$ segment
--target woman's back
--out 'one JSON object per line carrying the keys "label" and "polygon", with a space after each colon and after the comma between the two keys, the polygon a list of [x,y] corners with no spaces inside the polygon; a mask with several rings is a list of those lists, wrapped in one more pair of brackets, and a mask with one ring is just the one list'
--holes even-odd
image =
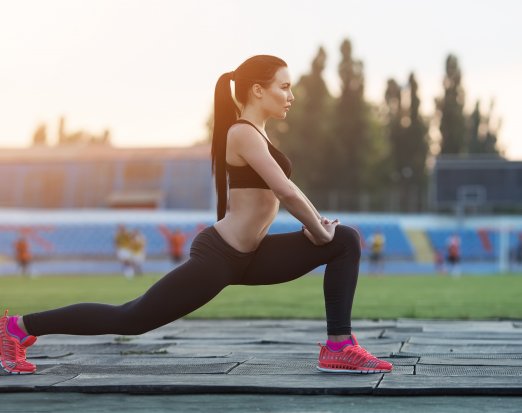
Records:
{"label": "woman's back", "polygon": [[[240,120],[237,124],[232,126],[227,140],[226,155],[226,161],[230,184],[227,211],[224,218],[214,225],[222,237],[233,247],[242,252],[254,251],[267,232],[278,211],[280,202],[268,186],[241,156],[241,146],[244,135],[252,132],[251,128],[255,128],[262,138],[267,140],[267,145],[272,145],[257,128],[249,122]],[[290,166],[288,158],[274,148],[269,148],[270,152],[274,153],[276,157],[284,157]],[[278,162],[285,163],[284,158]]]}

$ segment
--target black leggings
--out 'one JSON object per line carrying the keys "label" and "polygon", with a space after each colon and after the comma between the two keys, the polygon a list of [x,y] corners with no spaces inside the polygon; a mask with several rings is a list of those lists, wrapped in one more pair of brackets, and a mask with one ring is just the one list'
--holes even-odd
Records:
{"label": "black leggings", "polygon": [[356,229],[338,224],[334,238],[328,245],[314,246],[302,232],[267,235],[255,251],[244,253],[236,250],[225,242],[213,226],[208,227],[198,234],[191,245],[190,259],[164,276],[143,295],[122,305],[113,305],[94,303],[82,303],[42,312],[25,315],[23,319],[27,330],[31,335],[62,334],[87,335],[112,334],[133,335],[141,334],[171,322],[197,309],[209,301],[228,285],[264,285],[281,283],[293,280],[308,273],[320,265],[327,263],[324,278],[324,290],[328,335],[351,334],[351,310],[358,277],[360,253],[360,239]]}

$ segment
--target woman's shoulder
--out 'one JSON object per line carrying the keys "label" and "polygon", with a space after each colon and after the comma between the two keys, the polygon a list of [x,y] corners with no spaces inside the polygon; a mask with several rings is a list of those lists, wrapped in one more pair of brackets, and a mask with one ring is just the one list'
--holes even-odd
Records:
{"label": "woman's shoulder", "polygon": [[229,136],[231,133],[236,134],[246,134],[244,133],[250,134],[257,131],[250,125],[246,123],[239,122],[235,122],[237,123],[232,124],[229,129],[228,132]]}
{"label": "woman's shoulder", "polygon": [[257,132],[257,130],[248,124],[242,123],[235,123],[229,128],[227,136],[227,140],[234,142],[241,143],[247,143],[251,144],[257,142],[263,142],[264,140],[262,136]]}

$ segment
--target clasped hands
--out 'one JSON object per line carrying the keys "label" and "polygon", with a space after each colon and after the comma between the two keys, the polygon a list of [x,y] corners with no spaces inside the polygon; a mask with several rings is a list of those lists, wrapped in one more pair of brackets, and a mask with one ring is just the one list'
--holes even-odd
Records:
{"label": "clasped hands", "polygon": [[319,238],[315,236],[304,226],[302,227],[304,235],[315,245],[318,246],[326,244],[333,240],[335,232],[335,227],[340,223],[339,219],[330,220],[325,217],[321,217],[320,220],[321,225],[325,231],[324,237]]}

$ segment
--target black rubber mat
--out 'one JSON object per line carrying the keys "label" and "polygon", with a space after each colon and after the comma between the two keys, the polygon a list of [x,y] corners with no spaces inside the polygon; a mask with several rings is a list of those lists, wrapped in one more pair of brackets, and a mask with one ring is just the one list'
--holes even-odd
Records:
{"label": "black rubber mat", "polygon": [[490,354],[494,353],[509,354],[520,354],[522,357],[522,345],[507,345],[503,344],[493,345],[474,345],[470,343],[465,345],[461,344],[429,345],[415,344],[405,343],[400,349],[400,351],[415,353],[475,353]]}
{"label": "black rubber mat", "polygon": [[382,357],[381,359],[389,362],[396,366],[400,365],[409,366],[415,365],[419,361],[419,357],[406,358]]}
{"label": "black rubber mat", "polygon": [[[412,365],[408,366],[404,365],[400,365],[394,364],[394,366],[392,372],[385,374],[392,374],[409,375],[413,375],[414,373],[414,366]],[[393,360],[392,363],[393,365]]]}
{"label": "black rubber mat", "polygon": [[67,349],[59,350],[60,349],[55,350],[43,349],[39,346],[34,348],[30,348],[27,354],[29,358],[34,359],[52,359],[61,358],[72,355],[75,353],[65,350]]}
{"label": "black rubber mat", "polygon": [[487,376],[491,377],[498,376],[522,376],[522,367],[500,366],[465,366],[443,365],[417,365],[415,369],[415,375],[434,376]]}
{"label": "black rubber mat", "polygon": [[[332,375],[332,374],[320,372],[316,367],[316,362],[311,363],[285,363],[285,365],[280,365],[268,364],[264,365],[258,364],[252,364],[244,363],[231,370],[228,374],[235,375],[244,375],[249,376],[254,375],[288,375],[325,374]],[[392,374],[414,374],[414,366],[405,366],[395,365]]]}
{"label": "black rubber mat", "polygon": [[228,374],[233,375],[292,375],[315,374],[321,374],[316,368],[316,363],[303,363],[302,365],[298,365],[298,363],[294,363],[294,365],[285,365],[287,366],[278,365],[245,364],[240,365],[231,370]]}
{"label": "black rubber mat", "polygon": [[[382,374],[368,374],[351,377],[328,374],[320,377],[308,375],[284,375],[277,377],[266,375],[247,376],[215,374],[189,375],[142,375],[138,377],[131,375],[115,375],[81,374],[76,377],[53,386],[51,391],[77,391],[93,393],[121,393],[154,394],[190,394],[241,393],[261,395],[266,394],[321,395],[332,394],[341,395],[358,394],[370,395],[382,378]],[[170,410],[176,410],[174,405],[169,405]],[[0,392],[4,383],[0,379]],[[394,377],[413,377],[413,376],[398,376]],[[260,410],[255,408],[247,411]]]}
{"label": "black rubber mat", "polygon": [[[414,396],[454,395],[458,396],[471,395],[492,395],[499,396],[503,395],[522,396],[522,377],[499,376],[495,377],[475,376],[448,376],[444,377],[428,376],[390,375],[385,374],[383,379],[372,393],[376,395],[392,395],[397,396],[401,395]],[[502,403],[499,399],[499,408],[492,411],[501,411]],[[462,411],[458,409],[452,409],[453,412]],[[412,397],[412,404],[416,400]]]}
{"label": "black rubber mat", "polygon": [[[498,358],[482,359],[475,358],[471,359],[465,358],[443,358],[423,357],[419,360],[418,364],[431,365],[456,365],[479,366],[503,366],[522,367],[522,359],[502,359]],[[401,360],[399,359],[390,359],[393,360]]]}
{"label": "black rubber mat", "polygon": [[408,334],[411,338],[410,342],[420,339],[427,343],[436,342],[438,339],[443,340],[470,340],[470,342],[474,342],[478,340],[487,340],[496,343],[500,341],[513,342],[518,345],[522,340],[522,331],[518,330],[511,331],[490,333],[467,331],[437,331]]}
{"label": "black rubber mat", "polygon": [[[375,323],[365,321],[360,324],[369,328],[359,335],[361,343],[369,352],[394,364],[392,373],[362,374],[331,374],[319,372],[316,367],[319,350],[307,331],[314,331],[314,336],[322,337],[324,323],[294,320],[284,321],[203,321],[179,320],[183,329],[165,329],[127,338],[66,336],[41,340],[38,345],[28,349],[28,358],[38,366],[37,374],[26,377],[4,376],[0,377],[0,392],[31,391],[41,392],[52,391],[103,393],[111,392],[163,394],[212,393],[285,394],[329,394],[458,395],[467,394],[522,395],[522,340],[517,341],[516,333],[522,335],[522,328],[513,328],[513,322],[448,322],[436,324],[429,321],[401,322],[399,328],[379,323],[380,331],[374,328]],[[174,343],[160,338],[168,335],[187,338]],[[404,334],[405,338],[381,338],[384,330],[391,335]],[[246,338],[257,344],[238,343]],[[227,327],[227,332],[223,336],[220,327]],[[281,344],[295,341],[299,344]]]}
{"label": "black rubber mat", "polygon": [[[229,375],[259,376],[270,375],[278,376],[283,375],[323,375],[334,376],[338,374],[320,372],[315,366],[306,368],[288,368],[276,367],[268,365],[244,365],[244,364],[237,367],[230,372]],[[413,374],[413,366],[398,366],[394,371],[395,374]],[[365,373],[360,375],[366,375]]]}
{"label": "black rubber mat", "polygon": [[[317,363],[317,356],[312,359],[305,359],[297,360],[299,359],[285,360],[277,360],[265,358],[252,358],[244,362],[243,364],[254,365],[268,365],[291,368],[296,367],[298,368],[310,366],[315,366]],[[385,358],[380,359],[390,362],[395,365],[413,366],[418,362],[419,358]]]}
{"label": "black rubber mat", "polygon": [[317,358],[296,360],[297,359],[285,360],[261,359],[257,358],[253,358],[249,360],[242,364],[255,365],[267,365],[276,366],[282,368],[297,368],[313,366],[317,365]]}
{"label": "black rubber mat", "polygon": [[414,357],[423,357],[446,358],[458,358],[483,359],[522,359],[522,354],[518,353],[513,354],[511,353],[453,353],[449,352],[445,353],[424,353],[402,352],[398,352],[396,353],[392,353],[392,357],[405,357],[409,358]]}
{"label": "black rubber mat", "polygon": [[160,375],[183,374],[225,374],[239,363],[215,363],[213,364],[189,365],[182,365],[168,364],[161,366],[139,365],[126,366],[116,365],[88,365],[62,364],[43,370],[43,374],[56,374],[63,375],[89,373],[90,374],[118,374],[141,375]]}
{"label": "black rubber mat", "polygon": [[101,343],[97,344],[81,344],[77,345],[73,344],[61,345],[48,345],[44,344],[35,346],[28,349],[27,353],[28,357],[44,357],[48,354],[125,354],[157,354],[165,351],[165,348],[169,346],[168,344],[132,344]]}
{"label": "black rubber mat", "polygon": [[481,348],[485,347],[506,346],[522,349],[522,333],[511,337],[502,339],[499,336],[492,339],[483,335],[479,335],[475,334],[474,336],[462,337],[443,337],[440,335],[436,337],[420,336],[412,336],[407,340],[407,344],[411,345],[413,344],[417,345],[436,346],[457,346],[461,347],[466,346],[476,346]]}
{"label": "black rubber mat", "polygon": [[383,337],[387,335],[387,334],[396,333],[423,333],[423,327],[421,326],[410,326],[408,327],[402,327],[390,328],[386,329],[382,335],[380,336]]}

